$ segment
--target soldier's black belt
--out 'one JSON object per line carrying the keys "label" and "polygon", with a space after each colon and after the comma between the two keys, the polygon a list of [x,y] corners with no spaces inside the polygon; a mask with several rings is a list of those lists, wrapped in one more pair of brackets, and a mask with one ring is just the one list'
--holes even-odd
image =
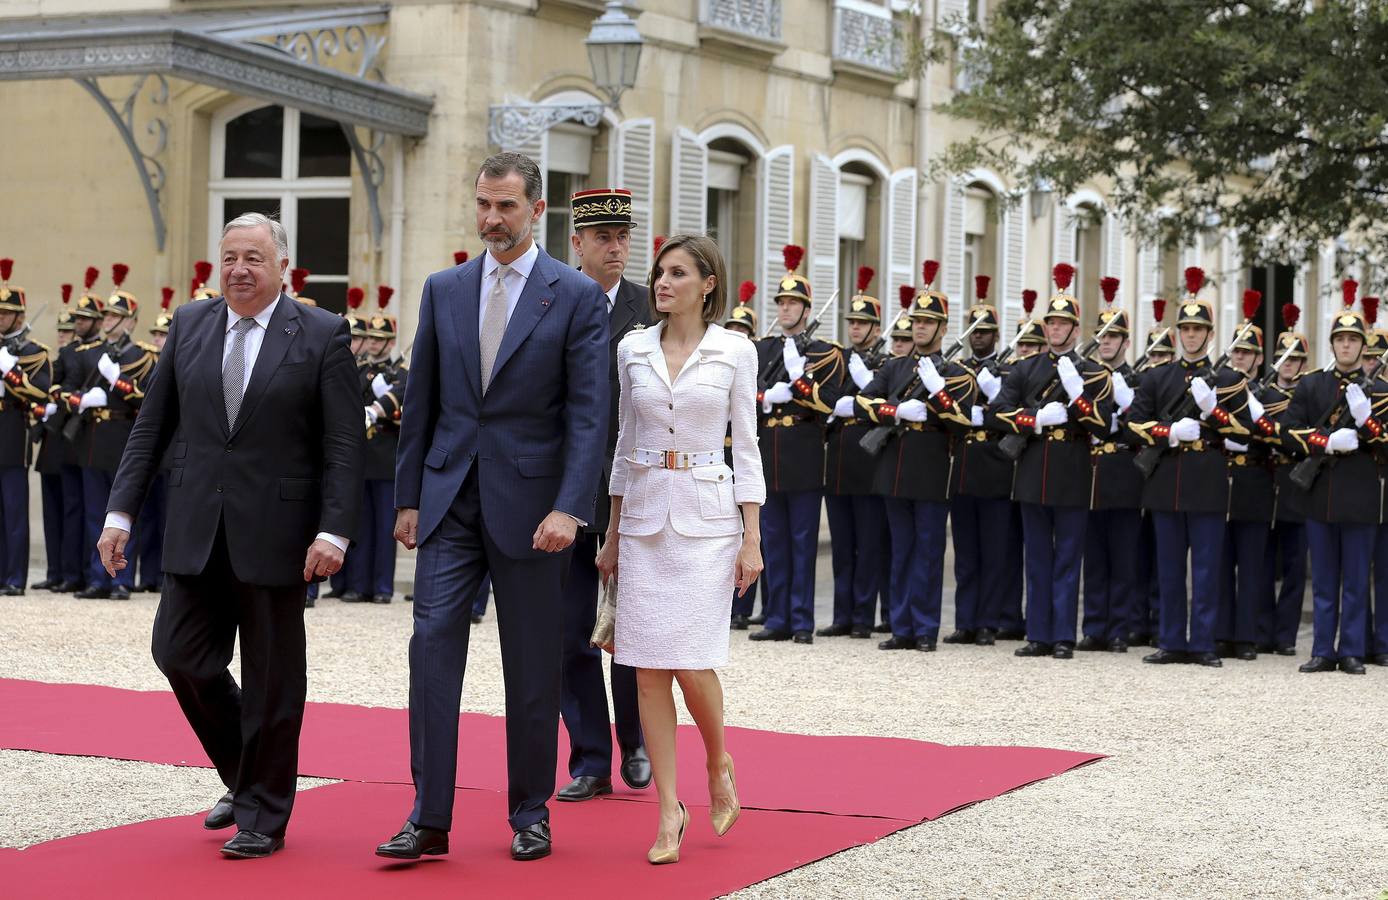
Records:
{"label": "soldier's black belt", "polygon": [[1130,452],[1133,448],[1129,445],[1119,442],[1109,441],[1093,446],[1093,455],[1106,455],[1118,452]]}
{"label": "soldier's black belt", "polygon": [[1059,428],[1058,430],[1047,430],[1041,437],[1045,440],[1055,442],[1078,442],[1088,440],[1088,435],[1082,432],[1076,433],[1071,433]]}
{"label": "soldier's black belt", "polygon": [[813,422],[819,422],[818,417],[809,415],[801,416],[787,414],[787,415],[769,417],[763,420],[764,425],[769,428],[786,427]]}
{"label": "soldier's black belt", "polygon": [[138,413],[120,410],[113,410],[102,408],[87,410],[92,422],[97,422],[135,420]]}
{"label": "soldier's black belt", "polygon": [[968,433],[965,438],[966,442],[971,443],[985,443],[991,441],[996,441],[1000,438],[999,434],[985,430],[976,430]]}

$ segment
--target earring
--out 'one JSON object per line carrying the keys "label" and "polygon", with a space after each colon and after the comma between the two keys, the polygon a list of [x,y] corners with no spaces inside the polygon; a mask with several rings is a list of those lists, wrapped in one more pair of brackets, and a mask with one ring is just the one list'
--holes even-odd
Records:
{"label": "earring", "polygon": [[704,303],[707,304],[711,301],[711,292],[709,292],[704,295]]}

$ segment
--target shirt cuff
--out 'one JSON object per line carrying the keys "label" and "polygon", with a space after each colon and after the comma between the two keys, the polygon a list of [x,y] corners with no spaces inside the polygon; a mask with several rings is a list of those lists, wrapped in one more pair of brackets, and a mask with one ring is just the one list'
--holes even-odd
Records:
{"label": "shirt cuff", "polygon": [[319,532],[315,537],[316,540],[323,540],[335,546],[344,553],[346,553],[350,543],[346,538],[325,532]]}
{"label": "shirt cuff", "polygon": [[575,524],[576,522],[579,527],[588,527],[589,523],[569,513],[565,512],[563,514],[574,520]]}
{"label": "shirt cuff", "polygon": [[128,514],[121,512],[113,511],[107,513],[104,524],[104,528],[116,528],[124,531],[128,533],[132,528],[132,517]]}

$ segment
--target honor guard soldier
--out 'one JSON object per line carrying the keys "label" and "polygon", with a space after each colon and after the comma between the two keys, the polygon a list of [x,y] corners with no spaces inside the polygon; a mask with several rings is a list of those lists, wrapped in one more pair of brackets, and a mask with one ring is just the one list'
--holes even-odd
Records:
{"label": "honor guard soldier", "polygon": [[845,316],[849,345],[843,349],[849,380],[830,417],[827,434],[825,480],[825,505],[831,537],[834,596],[832,624],[816,632],[823,637],[850,635],[856,638],[870,638],[882,587],[887,536],[886,514],[881,497],[872,494],[875,459],[860,445],[871,424],[855,415],[857,393],[871,382],[874,372],[885,362],[885,340],[881,334],[881,301],[865,293],[875,273],[867,266],[858,269],[857,294],[851,299]]}
{"label": "honor guard soldier", "polygon": [[1309,342],[1305,336],[1294,331],[1300,313],[1296,305],[1288,303],[1281,309],[1286,330],[1279,336],[1272,379],[1257,392],[1251,415],[1256,415],[1255,430],[1259,442],[1269,448],[1275,491],[1275,518],[1268,538],[1258,616],[1258,651],[1293,657],[1303,608],[1307,574],[1307,546],[1305,520],[1308,498],[1306,492],[1289,477],[1297,459],[1290,448],[1284,426],[1285,414],[1309,355]]}
{"label": "honor guard soldier", "polygon": [[1127,652],[1127,635],[1148,585],[1138,578],[1142,523],[1141,502],[1143,479],[1133,463],[1132,447],[1123,439],[1121,419],[1132,405],[1138,380],[1126,358],[1131,339],[1127,311],[1112,306],[1120,283],[1117,278],[1105,277],[1099,282],[1107,307],[1099,312],[1095,326],[1098,359],[1111,373],[1115,411],[1106,438],[1096,439],[1092,446],[1093,484],[1084,555],[1082,636],[1077,650]]}
{"label": "honor guard soldier", "polygon": [[866,441],[882,440],[874,475],[874,491],[885,498],[892,570],[889,592],[892,637],[878,644],[879,649],[935,651],[940,624],[952,436],[972,428],[970,415],[977,387],[968,371],[939,352],[948,321],[948,300],[945,293],[932,289],[939,263],[928,259],[923,266],[925,286],[915,298],[911,312],[914,353],[887,361],[858,396],[859,414],[877,425]]}
{"label": "honor guard soldier", "polygon": [[975,277],[976,304],[966,312],[970,354],[963,364],[973,375],[979,390],[970,416],[974,427],[955,443],[950,492],[950,511],[953,537],[955,588],[955,631],[944,638],[944,643],[973,643],[992,646],[1001,627],[1002,610],[1021,570],[1021,546],[1010,541],[1014,505],[1011,497],[1014,463],[998,449],[999,433],[983,427],[985,406],[996,397],[1011,366],[1002,363],[999,344],[1000,324],[997,309],[987,303],[990,276],[980,275]]}
{"label": "honor guard soldier", "polygon": [[[63,308],[58,312],[56,325],[58,354],[54,357],[50,394],[31,440],[40,443],[34,466],[40,475],[45,546],[47,565],[45,579],[33,586],[38,590],[64,592],[76,589],[81,561],[77,557],[65,562],[64,553],[69,544],[68,531],[75,530],[75,541],[79,549],[81,544],[82,516],[79,497],[74,504],[69,517],[64,495],[62,472],[64,445],[60,430],[62,422],[53,396],[60,386],[59,363],[62,349],[73,340],[73,319],[69,309]],[[71,300],[72,284],[63,284],[61,288],[63,305]]]}
{"label": "honor guard soldier", "polygon": [[[751,302],[757,289],[754,281],[743,281],[739,288],[739,301],[732,309],[723,325],[725,329],[753,340],[757,340],[757,313]],[[759,581],[752,583],[742,595],[734,588],[731,615],[731,629],[736,630],[747,630],[750,624],[760,624],[765,622],[765,601],[763,596],[762,614],[758,617],[753,617]],[[731,430],[729,425],[724,444],[725,462],[731,469],[732,463],[731,449],[732,445]]]}
{"label": "honor guard soldier", "polygon": [[[1221,563],[1221,582],[1219,607],[1216,619],[1216,650],[1221,657],[1250,661],[1256,658],[1258,610],[1265,571],[1268,540],[1275,513],[1275,485],[1269,445],[1263,441],[1260,429],[1255,427],[1250,440],[1225,439],[1224,448],[1230,467],[1230,494],[1224,550]],[[1230,351],[1230,366],[1249,380],[1250,418],[1257,426],[1261,411],[1252,395],[1259,387],[1256,377],[1264,359],[1262,330],[1255,324],[1241,330]],[[1262,298],[1259,291],[1245,291],[1245,302],[1256,305]]]}
{"label": "honor guard soldier", "polygon": [[51,366],[47,347],[32,340],[26,319],[27,303],[24,288],[9,284],[14,260],[0,258],[0,374],[5,384],[0,400],[0,593],[10,596],[23,595],[27,584],[29,557],[29,496],[28,473],[31,422],[42,419],[46,409],[51,383]]}
{"label": "honor guard soldier", "polygon": [[767,619],[763,629],[750,635],[753,640],[789,640],[807,644],[813,642],[814,620],[815,565],[824,479],[825,421],[843,391],[846,373],[840,348],[812,337],[817,321],[811,319],[813,305],[810,282],[797,272],[804,253],[803,248],[789,244],[783,253],[787,271],[775,296],[782,335],[757,341],[760,368],[758,398],[762,413],[759,441],[768,496],[762,510],[762,535],[766,567],[763,574]]}
{"label": "honor guard soldier", "polygon": [[890,358],[894,358],[908,356],[913,352],[914,344],[910,315],[910,311],[914,303],[915,289],[913,285],[901,285],[899,301],[902,311],[894,320],[890,334]]}
{"label": "honor guard soldier", "polygon": [[1114,410],[1109,370],[1075,350],[1081,328],[1079,301],[1067,292],[1074,275],[1074,267],[1061,262],[1053,270],[1057,293],[1048,301],[1042,318],[1048,349],[1018,364],[1005,378],[1001,390],[987,412],[988,425],[1005,436],[1000,448],[1018,461],[1013,496],[1021,506],[1027,590],[1026,645],[1014,653],[1025,657],[1051,655],[1058,659],[1072,659],[1078,616],[1080,577],[1091,488],[1090,438],[1106,439]]}
{"label": "honor guard soldier", "polygon": [[153,345],[133,341],[129,336],[137,321],[138,301],[131,293],[121,288],[129,267],[118,263],[112,267],[115,290],[106,301],[101,322],[102,343],[94,349],[83,351],[82,359],[91,363],[85,367],[81,393],[70,397],[69,406],[81,414],[83,426],[82,447],[86,455],[83,473],[86,528],[93,551],[86,589],[75,594],[80,598],[129,599],[135,572],[133,565],[122,569],[113,579],[106,571],[94,547],[103,527],[110,491],[143,396],[143,385],[155,366],[157,354]]}
{"label": "honor guard soldier", "polygon": [[[137,569],[134,579],[136,592],[160,593],[162,585],[162,552],[164,540],[167,487],[167,474],[172,464],[172,445],[151,482],[138,518],[140,527],[134,536],[128,558],[132,567]],[[156,362],[167,338],[172,319],[171,305],[174,291],[169,287],[163,287],[160,311],[150,329],[150,342],[155,351]],[[210,275],[210,263],[203,262],[207,267]]]}
{"label": "honor guard soldier", "polygon": [[367,438],[364,459],[364,480],[359,537],[351,549],[358,559],[349,575],[348,590],[378,604],[389,604],[393,598],[396,554],[393,536],[395,515],[394,492],[394,465],[399,436],[399,424],[408,370],[403,361],[393,356],[397,333],[396,319],[384,313],[394,289],[381,284],[377,290],[379,311],[365,323],[363,379],[365,383],[363,398]]}
{"label": "honor guard soldier", "polygon": [[1369,575],[1377,528],[1381,519],[1382,492],[1372,448],[1384,442],[1388,388],[1382,381],[1367,379],[1360,362],[1368,336],[1362,316],[1351,308],[1358,284],[1349,279],[1342,284],[1347,308],[1333,318],[1330,335],[1334,366],[1305,374],[1297,384],[1282,425],[1297,453],[1309,458],[1301,480],[1310,484],[1306,527],[1309,547],[1313,603],[1313,643],[1311,659],[1299,668],[1306,673],[1333,671],[1337,668],[1349,674],[1364,674],[1369,596]]}
{"label": "honor guard soldier", "polygon": [[755,309],[750,303],[756,292],[756,283],[751,281],[743,281],[739,288],[739,301],[732,309],[723,325],[724,328],[753,340],[757,339],[757,318]]}
{"label": "honor guard soldier", "polygon": [[[1223,551],[1228,500],[1229,465],[1222,452],[1222,440],[1248,441],[1252,427],[1245,376],[1224,365],[1212,367],[1208,355],[1213,329],[1213,306],[1196,296],[1204,283],[1204,271],[1192,266],[1184,272],[1189,297],[1180,304],[1176,324],[1181,360],[1144,372],[1127,424],[1128,437],[1138,449],[1135,459],[1153,466],[1143,490],[1143,506],[1153,514],[1157,577],[1160,601],[1158,651],[1144,657],[1144,662],[1160,664],[1190,661],[1215,668],[1222,665],[1213,645],[1220,585],[1219,563]],[[1186,576],[1188,559],[1192,585],[1188,601]]]}
{"label": "honor guard soldier", "polygon": [[[1134,608],[1130,610],[1130,630],[1125,639],[1130,646],[1156,645],[1155,638],[1158,628],[1159,595],[1155,575],[1155,539],[1151,513],[1144,508],[1140,510],[1141,520],[1140,540],[1138,544],[1136,580],[1140,588]],[[1128,385],[1135,390],[1146,369],[1173,361],[1175,351],[1171,328],[1162,326],[1167,300],[1155,297],[1152,301],[1155,325],[1147,338],[1147,348],[1134,369],[1135,381]]]}

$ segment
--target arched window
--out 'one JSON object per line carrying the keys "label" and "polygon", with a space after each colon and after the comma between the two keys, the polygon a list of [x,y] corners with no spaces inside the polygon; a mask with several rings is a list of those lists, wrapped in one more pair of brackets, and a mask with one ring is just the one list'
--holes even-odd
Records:
{"label": "arched window", "polygon": [[345,310],[350,240],[351,150],[339,123],[296,110],[271,105],[254,107],[237,105],[213,118],[209,191],[209,257],[215,259],[222,226],[232,218],[251,211],[279,217],[289,235],[290,265],[308,268],[312,274],[305,293],[327,309],[339,312]]}

